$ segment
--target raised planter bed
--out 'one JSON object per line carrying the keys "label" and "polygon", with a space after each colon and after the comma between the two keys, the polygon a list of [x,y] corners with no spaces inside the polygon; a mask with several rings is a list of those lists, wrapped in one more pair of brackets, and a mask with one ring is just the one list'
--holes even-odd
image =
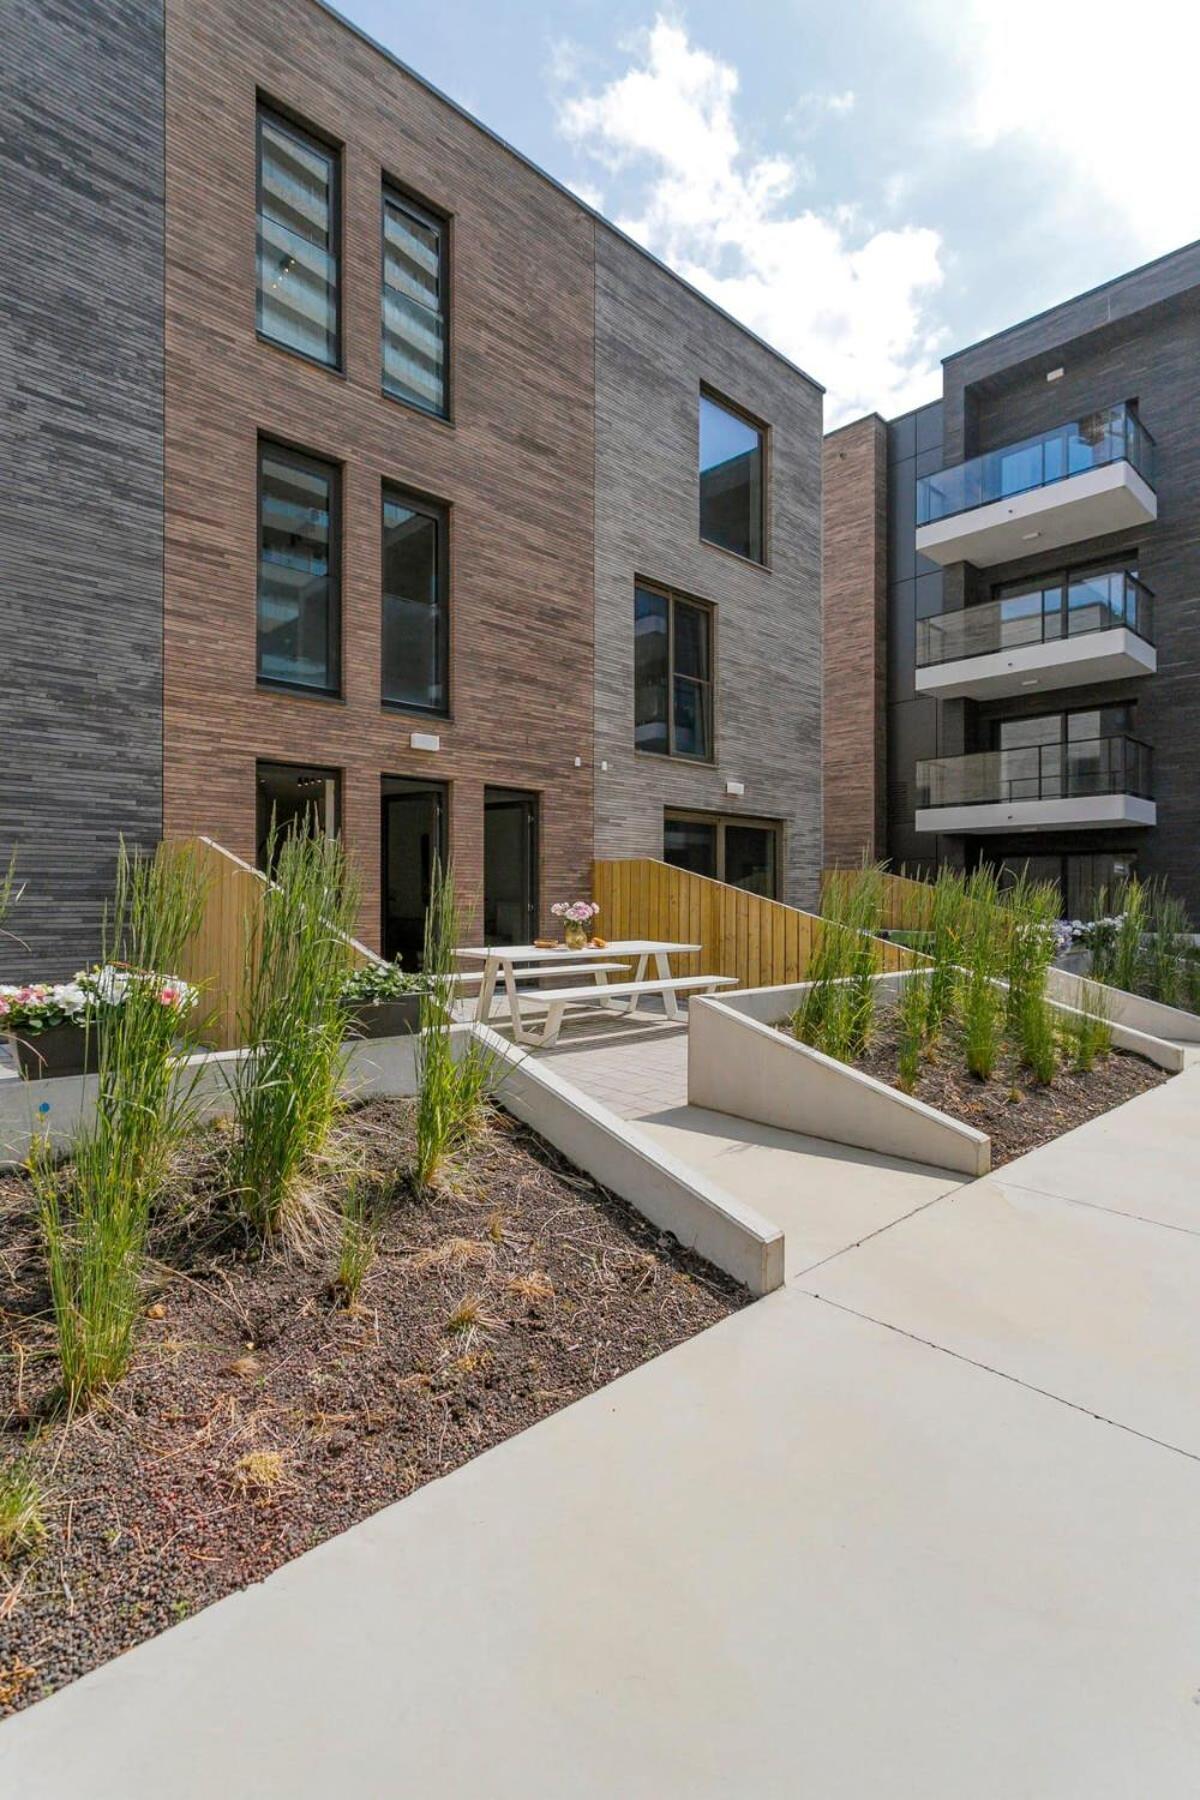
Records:
{"label": "raised planter bed", "polygon": [[[889,1013],[905,973],[876,976],[877,1029],[868,1051],[853,1065],[831,1057],[792,1036],[787,1023],[809,991],[809,983],[750,990],[693,1002],[689,1018],[689,1102],[800,1133],[977,1176],[1156,1085],[1183,1066],[1183,1051],[1114,1020],[1112,1053],[1087,1074],[1062,1067],[1052,1085],[1041,1087],[1006,1054],[989,1082],[977,1082],[965,1072],[954,1026],[921,1070],[912,1094],[899,1088],[895,1030]],[[1066,1021],[1071,1010],[1054,1002],[1056,1012]]]}
{"label": "raised planter bed", "polygon": [[[347,1312],[330,1293],[338,1246],[309,1259],[249,1250],[236,1211],[219,1198],[219,1130],[199,1133],[177,1167],[150,1244],[156,1273],[132,1366],[109,1406],[69,1423],[50,1409],[55,1373],[44,1272],[30,1190],[22,1175],[0,1176],[0,1289],[9,1353],[0,1365],[0,1402],[11,1426],[0,1459],[15,1456],[28,1426],[41,1425],[35,1455],[47,1492],[45,1544],[5,1565],[1,1708],[14,1711],[241,1586],[738,1309],[747,1293],[579,1173],[526,1129],[497,1114],[470,1153],[463,1178],[432,1199],[410,1190],[412,1102],[377,1100],[346,1116],[332,1148],[337,1165],[360,1162],[392,1188],[357,1311]],[[328,1175],[323,1197],[336,1208],[342,1178]]]}

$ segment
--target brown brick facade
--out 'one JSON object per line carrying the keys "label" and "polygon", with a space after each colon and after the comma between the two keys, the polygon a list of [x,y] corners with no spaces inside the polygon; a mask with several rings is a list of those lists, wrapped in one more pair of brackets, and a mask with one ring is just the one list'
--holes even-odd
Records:
{"label": "brown brick facade", "polygon": [[855,866],[864,854],[874,859],[886,853],[886,748],[887,432],[879,415],[870,415],[826,436],[823,448],[823,638],[824,696],[823,742],[825,859],[827,866]]}
{"label": "brown brick facade", "polygon": [[[343,834],[364,882],[363,937],[380,942],[380,778],[410,776],[449,783],[450,842],[465,899],[482,888],[483,788],[490,783],[540,792],[541,918],[554,898],[587,890],[592,843],[593,548],[593,219],[567,197],[309,0],[192,0],[167,9],[167,104],[165,698],[165,821],[168,832],[204,831],[247,860],[255,854],[255,759],[329,766],[341,772]],[[257,444],[261,433],[341,465],[343,698],[329,701],[256,688]],[[255,109],[259,93],[341,145],[343,374],[333,373],[255,338]],[[380,499],[383,481],[418,490],[450,506],[451,718],[385,711],[380,702]],[[382,396],[380,366],[380,189],[385,175],[452,218],[452,425]],[[440,733],[438,754],[411,750],[412,730]]]}

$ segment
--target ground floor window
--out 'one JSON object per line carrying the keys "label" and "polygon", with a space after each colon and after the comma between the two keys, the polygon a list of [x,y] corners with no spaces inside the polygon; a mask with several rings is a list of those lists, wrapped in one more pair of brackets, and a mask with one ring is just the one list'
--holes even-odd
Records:
{"label": "ground floor window", "polygon": [[1086,920],[1094,917],[1102,904],[1109,904],[1115,890],[1136,871],[1136,850],[1118,851],[1046,853],[1024,854],[1005,850],[985,852],[981,858],[996,870],[1003,886],[1011,885],[1026,870],[1031,880],[1054,883],[1060,895],[1060,917]]}
{"label": "ground floor window", "polygon": [[664,858],[665,862],[772,899],[779,898],[780,843],[781,827],[777,821],[668,809],[664,816]]}
{"label": "ground floor window", "polygon": [[257,866],[268,871],[271,833],[273,823],[277,842],[291,829],[301,829],[312,834],[339,831],[338,775],[336,770],[278,763],[258,762],[256,770],[256,820]]}

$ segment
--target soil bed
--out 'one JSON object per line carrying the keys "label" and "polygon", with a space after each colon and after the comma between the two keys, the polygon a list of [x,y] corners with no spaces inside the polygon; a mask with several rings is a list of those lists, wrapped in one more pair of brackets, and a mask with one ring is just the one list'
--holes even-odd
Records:
{"label": "soil bed", "polygon": [[[261,1258],[214,1194],[219,1135],[209,1132],[189,1146],[154,1238],[154,1279],[131,1370],[105,1404],[67,1423],[47,1412],[57,1374],[39,1238],[25,1179],[0,1176],[0,1416],[6,1420],[0,1458],[15,1456],[36,1427],[35,1463],[48,1497],[43,1548],[0,1562],[0,1712],[16,1710],[279,1565],[719,1320],[748,1302],[745,1291],[655,1229],[501,1114],[491,1121],[454,1186],[430,1199],[414,1198],[404,1176],[411,1150],[409,1103],[375,1102],[344,1119],[336,1146],[388,1181],[393,1191],[357,1310],[347,1313],[330,1295],[338,1245],[306,1261],[279,1252]],[[330,1177],[328,1199],[337,1204],[339,1178]]]}
{"label": "soil bed", "polygon": [[[993,1168],[999,1167],[1170,1078],[1165,1072],[1137,1055],[1116,1050],[1096,1060],[1091,1072],[1078,1071],[1063,1062],[1051,1085],[1041,1085],[1005,1046],[992,1077],[984,1083],[967,1072],[961,1026],[949,1021],[937,1045],[934,1060],[923,1060],[913,1097],[990,1136]],[[877,1014],[876,1030],[868,1050],[853,1066],[879,1080],[899,1088],[897,1020],[890,1008]]]}

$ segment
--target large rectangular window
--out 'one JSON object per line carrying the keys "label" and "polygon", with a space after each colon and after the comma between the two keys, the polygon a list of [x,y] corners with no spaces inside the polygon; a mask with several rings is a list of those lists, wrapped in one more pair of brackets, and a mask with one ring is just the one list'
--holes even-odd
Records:
{"label": "large rectangular window", "polygon": [[667,811],[664,816],[664,860],[672,865],[771,899],[778,898],[780,827],[776,821],[691,812]]}
{"label": "large rectangular window", "polygon": [[712,611],[708,606],[639,583],[635,591],[635,747],[654,753],[710,762],[713,757],[712,692]]}
{"label": "large rectangular window", "polygon": [[765,561],[763,479],[765,432],[702,390],[699,407],[700,536],[707,541],[757,563]]}
{"label": "large rectangular window", "polygon": [[258,175],[257,328],[262,336],[321,363],[336,366],[339,361],[338,154],[290,123],[261,108],[258,115]]}
{"label": "large rectangular window", "polygon": [[386,487],[383,495],[382,602],[382,699],[389,705],[445,714],[449,706],[448,654],[449,644],[447,581],[447,516],[444,508]]}
{"label": "large rectangular window", "polygon": [[388,394],[440,416],[448,414],[446,363],[447,326],[446,223],[386,188],[383,197],[383,266],[382,333],[383,387]]}
{"label": "large rectangular window", "polygon": [[339,585],[335,519],[338,495],[338,471],[331,465],[266,442],[260,446],[259,486],[258,681],[331,695],[339,690]]}

